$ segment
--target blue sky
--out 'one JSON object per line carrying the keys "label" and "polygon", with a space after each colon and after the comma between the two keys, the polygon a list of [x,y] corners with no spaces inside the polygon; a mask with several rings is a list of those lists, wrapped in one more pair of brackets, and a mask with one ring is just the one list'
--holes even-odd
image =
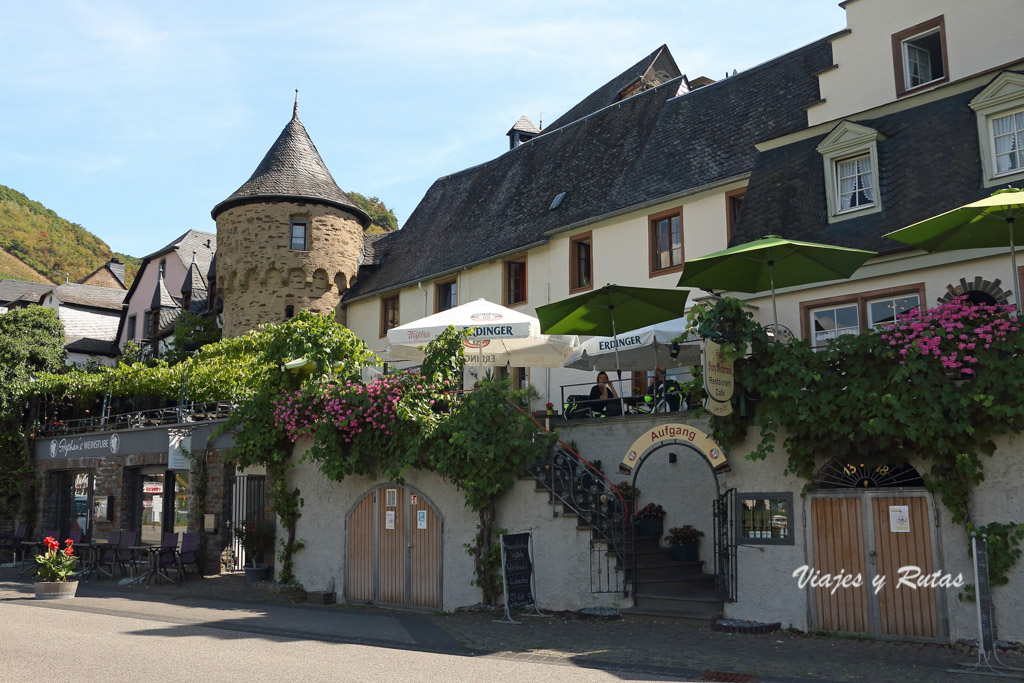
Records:
{"label": "blue sky", "polygon": [[209,211],[248,178],[290,117],[295,88],[299,89],[300,117],[340,187],[383,199],[404,223],[434,179],[495,157],[507,149],[506,132],[521,114],[550,122],[605,82],[665,42],[685,75],[716,78],[750,67],[845,27],[845,16],[834,0],[680,0],[660,2],[504,2],[217,2],[55,2],[8,2],[0,26],[0,180],[100,236],[116,251],[142,256],[156,250],[187,229],[216,230]]}

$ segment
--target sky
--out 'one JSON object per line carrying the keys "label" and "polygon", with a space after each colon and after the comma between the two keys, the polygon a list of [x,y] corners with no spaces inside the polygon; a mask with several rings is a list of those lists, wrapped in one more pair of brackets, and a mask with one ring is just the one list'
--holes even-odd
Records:
{"label": "sky", "polygon": [[435,179],[483,162],[508,150],[506,133],[522,114],[550,123],[585,96],[665,43],[684,74],[721,79],[845,28],[845,13],[834,0],[666,0],[659,2],[528,0],[351,2],[347,1],[141,2],[57,1],[7,3],[0,22],[0,181],[98,235],[116,251],[144,257],[189,229],[216,231],[209,211],[247,180],[291,116],[296,88],[301,119],[340,188],[382,198],[403,224]]}

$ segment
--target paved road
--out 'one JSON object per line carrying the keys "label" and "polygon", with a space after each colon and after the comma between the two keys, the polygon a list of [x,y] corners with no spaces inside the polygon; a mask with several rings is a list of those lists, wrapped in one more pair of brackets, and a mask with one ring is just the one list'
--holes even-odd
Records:
{"label": "paved road", "polygon": [[[27,598],[0,600],[0,661],[5,663],[0,672],[0,681],[63,680],[86,681],[215,681],[232,680],[263,681],[432,681],[610,681],[634,678],[623,672],[609,672],[548,663],[533,663],[498,657],[476,657],[405,649],[414,640],[394,619],[382,618],[367,628],[377,639],[393,639],[393,648],[328,641],[326,632],[317,640],[267,634],[271,630],[261,609],[190,608],[186,623],[173,609],[163,609],[150,616],[116,616],[117,606],[99,607],[86,598],[69,602],[40,603]],[[327,626],[327,619],[318,619],[312,630]]]}
{"label": "paved road", "polygon": [[[39,669],[69,661],[71,680],[216,680],[243,678],[257,680],[464,680],[698,680],[709,671],[751,675],[758,681],[898,681],[902,683],[964,682],[974,679],[945,670],[971,658],[942,645],[814,637],[782,632],[750,637],[718,633],[673,621],[583,621],[570,614],[547,619],[524,619],[521,626],[497,623],[493,613],[419,614],[336,605],[296,604],[294,595],[246,586],[242,575],[224,574],[182,585],[124,586],[108,580],[79,584],[78,597],[69,601],[34,601],[29,580],[16,578],[17,569],[0,566],[0,676],[0,680],[43,680]],[[1024,667],[1024,657],[1016,656],[1008,663]]]}

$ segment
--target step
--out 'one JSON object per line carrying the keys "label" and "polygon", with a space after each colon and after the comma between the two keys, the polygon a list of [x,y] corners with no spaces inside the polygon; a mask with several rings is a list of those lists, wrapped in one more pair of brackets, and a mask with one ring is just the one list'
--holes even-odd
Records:
{"label": "step", "polygon": [[642,590],[635,593],[635,607],[639,609],[658,610],[667,613],[697,618],[713,619],[719,617],[723,614],[724,602],[719,596],[680,596],[649,592]]}
{"label": "step", "polygon": [[716,586],[716,577],[712,575],[695,575],[688,577],[664,578],[646,578],[639,575],[636,580],[637,590],[640,592],[683,597],[708,598],[721,599],[721,595]]}
{"label": "step", "polygon": [[[641,579],[659,579],[684,578],[707,576],[703,569],[703,562],[676,562],[670,560],[666,562],[651,563],[647,564],[637,563],[636,568],[637,576]],[[633,567],[630,563],[625,566],[630,575],[633,571]]]}
{"label": "step", "polygon": [[625,619],[647,622],[669,620],[676,622],[693,625],[695,627],[705,627],[710,628],[717,619],[721,618],[721,614],[711,617],[691,616],[677,612],[657,609],[632,607],[621,609],[620,612]]}

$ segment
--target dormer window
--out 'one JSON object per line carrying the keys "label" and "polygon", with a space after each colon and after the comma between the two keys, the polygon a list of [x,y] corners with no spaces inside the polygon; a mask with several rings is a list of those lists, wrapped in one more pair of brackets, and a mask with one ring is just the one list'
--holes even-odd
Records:
{"label": "dormer window", "polygon": [[309,249],[308,232],[308,220],[304,218],[294,218],[291,220],[290,235],[290,249],[296,251],[306,251]]}
{"label": "dormer window", "polygon": [[948,81],[948,70],[943,15],[892,35],[894,68],[897,96],[901,96],[923,86]]}
{"label": "dormer window", "polygon": [[1003,71],[968,104],[976,112],[978,135],[984,177],[983,182],[986,187],[1001,186],[1020,182],[1024,177],[1024,74]]}
{"label": "dormer window", "polygon": [[816,147],[817,151],[822,155],[824,167],[826,195],[829,208],[829,223],[853,217],[881,211],[881,198],[878,191],[878,160],[877,142],[885,139],[878,131],[844,120]]}

